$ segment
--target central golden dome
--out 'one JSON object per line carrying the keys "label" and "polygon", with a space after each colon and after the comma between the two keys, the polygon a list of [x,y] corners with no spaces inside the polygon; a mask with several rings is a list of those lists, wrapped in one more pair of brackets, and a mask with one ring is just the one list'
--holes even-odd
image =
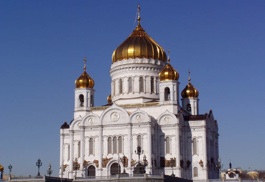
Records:
{"label": "central golden dome", "polygon": [[155,59],[166,62],[167,61],[167,57],[165,52],[161,46],[160,46],[145,32],[140,23],[140,14],[139,16],[140,7],[138,7],[138,24],[134,30],[128,38],[119,46],[114,51],[112,55],[112,63],[123,60],[124,59],[128,59],[133,58],[131,59],[140,58],[150,58]]}

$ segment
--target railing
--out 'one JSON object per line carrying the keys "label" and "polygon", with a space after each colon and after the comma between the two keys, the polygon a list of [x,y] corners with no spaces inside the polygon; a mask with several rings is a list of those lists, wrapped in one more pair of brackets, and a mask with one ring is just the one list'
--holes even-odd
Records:
{"label": "railing", "polygon": [[78,179],[97,179],[95,180],[102,179],[108,179],[123,178],[156,178],[163,179],[164,177],[163,175],[159,175],[147,174],[126,174],[120,173],[122,174],[118,174],[109,176],[93,176],[79,177],[75,178]]}

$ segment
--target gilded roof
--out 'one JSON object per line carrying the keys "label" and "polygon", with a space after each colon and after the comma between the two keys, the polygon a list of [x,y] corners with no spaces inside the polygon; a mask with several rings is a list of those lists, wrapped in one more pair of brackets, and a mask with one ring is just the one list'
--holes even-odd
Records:
{"label": "gilded roof", "polygon": [[114,51],[112,55],[112,63],[123,60],[124,59],[146,58],[150,58],[166,62],[167,61],[167,57],[165,52],[162,47],[157,44],[145,31],[142,27],[140,23],[140,7],[138,4],[138,24],[129,37],[119,46]]}
{"label": "gilded roof", "polygon": [[165,65],[165,66],[159,74],[159,77],[160,81],[174,80],[178,80],[179,79],[179,75],[177,71],[168,63],[168,64]]}
{"label": "gilded roof", "polygon": [[95,83],[94,84],[94,80],[87,74],[86,69],[86,58],[84,58],[84,71],[81,75],[75,82],[76,89],[77,88],[93,88]]}
{"label": "gilded roof", "polygon": [[182,98],[198,98],[199,94],[199,91],[191,84],[190,71],[188,72],[189,74],[188,79],[188,83],[186,87],[182,90],[181,94]]}

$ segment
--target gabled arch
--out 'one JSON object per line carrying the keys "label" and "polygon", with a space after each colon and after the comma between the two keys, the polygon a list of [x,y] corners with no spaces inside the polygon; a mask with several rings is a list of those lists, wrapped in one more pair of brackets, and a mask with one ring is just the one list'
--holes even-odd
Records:
{"label": "gabled arch", "polygon": [[138,108],[137,110],[133,112],[130,116],[130,122],[133,123],[147,122],[151,122],[151,118],[145,111],[141,110]]}
{"label": "gabled arch", "polygon": [[179,118],[175,117],[177,116],[167,110],[159,116],[157,120],[158,124],[161,125],[168,125],[175,124],[179,124]]}
{"label": "gabled arch", "polygon": [[92,125],[100,125],[100,121],[99,116],[91,112],[89,114],[82,118],[82,121],[80,122],[80,126],[89,127]]}
{"label": "gabled arch", "polygon": [[80,129],[80,124],[82,120],[82,118],[80,117],[72,121],[70,125],[69,130],[75,130]]}
{"label": "gabled arch", "polygon": [[100,124],[102,125],[104,120],[104,124],[120,124],[129,123],[130,121],[129,115],[127,111],[124,109],[118,106],[114,103],[113,104],[110,108],[109,108],[104,111],[101,115],[99,119],[100,119]]}

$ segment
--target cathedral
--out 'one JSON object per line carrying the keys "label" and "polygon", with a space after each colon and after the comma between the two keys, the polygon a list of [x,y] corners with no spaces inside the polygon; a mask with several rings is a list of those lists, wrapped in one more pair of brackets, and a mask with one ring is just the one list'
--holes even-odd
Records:
{"label": "cathedral", "polygon": [[219,178],[218,160],[219,156],[218,137],[218,125],[211,110],[205,114],[199,114],[199,91],[192,85],[189,73],[186,87],[180,92],[179,83],[179,74],[170,63],[170,58],[159,44],[147,34],[141,24],[140,8],[138,5],[137,25],[129,37],[114,50],[112,56],[112,63],[110,68],[111,84],[111,93],[107,98],[107,104],[102,106],[94,106],[94,99],[95,93],[94,86],[95,80],[86,72],[86,62],[84,58],[84,71],[75,81],[74,100],[74,119],[69,123],[65,122],[60,129],[60,169],[59,176],[64,178],[87,177],[103,177],[121,174],[132,176],[137,174],[158,175],[164,174],[192,180],[203,180]]}

